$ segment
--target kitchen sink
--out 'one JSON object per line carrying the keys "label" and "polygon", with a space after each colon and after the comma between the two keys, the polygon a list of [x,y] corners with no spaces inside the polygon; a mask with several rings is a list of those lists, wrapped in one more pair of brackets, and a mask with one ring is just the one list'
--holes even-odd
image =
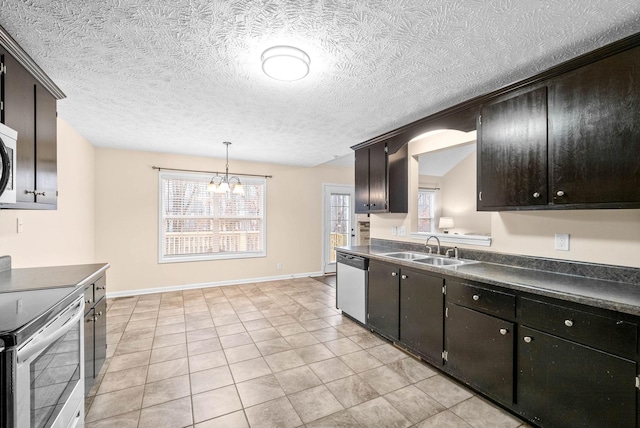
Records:
{"label": "kitchen sink", "polygon": [[434,256],[418,259],[412,260],[419,263],[432,265],[437,266],[457,266],[465,264],[471,264],[478,263],[477,261],[458,259],[449,258]]}
{"label": "kitchen sink", "polygon": [[429,257],[429,255],[425,253],[403,252],[396,252],[394,253],[382,254],[382,256],[389,257],[397,259],[406,260],[414,260],[426,257]]}
{"label": "kitchen sink", "polygon": [[389,257],[395,259],[410,261],[434,266],[447,267],[451,267],[469,264],[480,263],[476,261],[461,259],[450,258],[442,256],[425,253],[407,252],[395,252],[391,253],[381,254],[381,256]]}

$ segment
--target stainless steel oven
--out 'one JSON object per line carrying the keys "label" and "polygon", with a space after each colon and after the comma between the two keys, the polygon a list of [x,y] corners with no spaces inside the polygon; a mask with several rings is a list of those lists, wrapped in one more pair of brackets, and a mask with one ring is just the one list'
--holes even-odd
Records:
{"label": "stainless steel oven", "polygon": [[[70,428],[84,426],[84,352],[83,335],[84,300],[82,296],[73,296],[73,300],[60,307],[55,307],[23,329],[29,332],[27,337],[18,335],[14,345],[7,349],[5,337],[5,350],[2,354],[2,365],[1,369],[2,387],[7,397],[2,397],[4,410],[7,414],[3,417],[2,428],[44,428],[55,427]],[[3,307],[15,307],[16,312],[30,312],[24,307],[34,303],[23,293],[5,293]]]}

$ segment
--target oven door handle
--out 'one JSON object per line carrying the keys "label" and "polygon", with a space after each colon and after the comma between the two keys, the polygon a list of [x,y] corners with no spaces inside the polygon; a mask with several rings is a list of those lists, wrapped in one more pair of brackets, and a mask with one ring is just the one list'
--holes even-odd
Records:
{"label": "oven door handle", "polygon": [[74,302],[72,306],[76,304],[78,305],[76,313],[71,316],[63,325],[54,332],[43,334],[45,332],[40,332],[37,337],[31,343],[17,351],[17,362],[22,363],[41,351],[67,333],[83,315],[83,300],[79,298],[79,301]]}

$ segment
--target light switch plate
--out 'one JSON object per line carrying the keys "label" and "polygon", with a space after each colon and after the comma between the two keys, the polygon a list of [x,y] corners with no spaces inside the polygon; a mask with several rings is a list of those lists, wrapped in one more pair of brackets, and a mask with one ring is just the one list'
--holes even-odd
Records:
{"label": "light switch plate", "polygon": [[398,229],[398,235],[401,236],[406,236],[406,227],[404,226],[400,226]]}
{"label": "light switch plate", "polygon": [[391,230],[391,234],[392,236],[396,236],[397,234],[397,226],[392,226]]}

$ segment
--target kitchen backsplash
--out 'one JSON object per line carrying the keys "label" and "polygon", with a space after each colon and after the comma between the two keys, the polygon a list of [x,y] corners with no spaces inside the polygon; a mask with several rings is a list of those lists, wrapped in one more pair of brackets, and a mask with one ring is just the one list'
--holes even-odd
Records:
{"label": "kitchen backsplash", "polygon": [[[493,263],[570,275],[620,282],[636,284],[640,285],[640,268],[635,268],[618,266],[544,258],[498,253],[487,251],[459,248],[459,257],[464,259],[477,260],[482,262]],[[391,248],[395,250],[425,251],[425,244],[371,238],[371,247],[380,247]],[[441,254],[445,253],[451,246],[441,246]],[[436,246],[430,245],[435,253]]]}

